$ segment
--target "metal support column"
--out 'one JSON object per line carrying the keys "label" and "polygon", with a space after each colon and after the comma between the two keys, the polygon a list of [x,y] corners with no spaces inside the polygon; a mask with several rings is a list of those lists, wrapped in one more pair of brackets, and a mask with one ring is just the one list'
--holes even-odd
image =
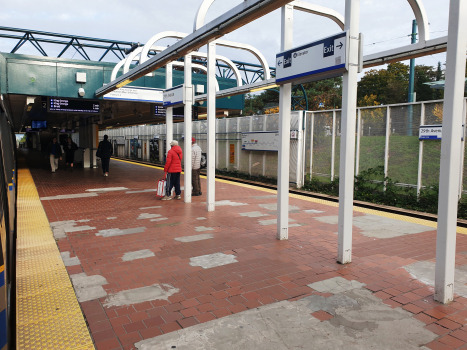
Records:
{"label": "metal support column", "polygon": [[[419,160],[418,165],[417,186],[417,198],[419,197],[422,185],[422,177],[423,159],[424,141],[420,139],[419,144]],[[425,104],[423,103],[422,102],[421,107],[420,126],[425,125]]]}
{"label": "metal support column", "polygon": [[443,132],[441,144],[441,153],[439,191],[438,218],[436,253],[435,286],[435,294],[434,299],[445,304],[454,299],[454,284],[458,198],[460,162],[461,132],[464,88],[465,84],[465,58],[467,39],[467,0],[451,0],[450,5],[446,62],[445,97],[444,101]]}
{"label": "metal support column", "polygon": [[[289,204],[289,169],[290,147],[290,133],[291,111],[291,95],[292,85],[289,83],[280,86],[279,109],[279,143],[277,192],[278,194],[277,201],[277,239],[282,240],[288,239],[288,224],[289,214],[288,210]],[[292,48],[293,32],[293,6],[286,5],[281,8],[281,47],[280,51],[284,51]]]}
{"label": "metal support column", "polygon": [[[166,152],[164,155],[166,158],[167,154],[171,147],[170,144],[172,142],[173,138],[173,107],[168,107],[166,110]],[[173,75],[173,68],[172,64],[167,64],[166,67],[166,89],[172,88],[173,86],[173,81],[172,77]]]}
{"label": "metal support column", "polygon": [[[391,126],[391,111],[389,106],[387,106],[386,124],[385,139],[385,143],[384,164],[384,177],[386,178],[388,177],[388,173],[389,153],[389,145]],[[384,181],[384,191],[386,191],[386,181]]]}
{"label": "metal support column", "polygon": [[192,56],[187,54],[184,58],[184,76],[185,94],[186,102],[184,108],[184,148],[183,152],[184,162],[184,203],[191,203],[192,183],[192,157],[191,153],[192,141],[191,143],[192,135],[192,113],[193,97],[192,74]]}
{"label": "metal support column", "polygon": [[336,131],[336,112],[334,109],[332,112],[332,125],[331,132],[332,130],[331,141],[332,141],[331,148],[331,181],[335,180],[334,179],[335,163],[335,151]]}
{"label": "metal support column", "polygon": [[350,35],[348,57],[348,72],[344,73],[343,78],[342,108],[341,121],[340,165],[338,236],[338,252],[337,261],[343,264],[350,263],[352,256],[352,230],[353,208],[354,173],[355,151],[355,133],[357,101],[357,87],[358,61],[359,44],[358,40],[359,36],[359,22],[360,0],[346,0],[345,5],[345,25],[344,30],[349,30]]}
{"label": "metal support column", "polygon": [[361,113],[361,109],[359,108],[357,112],[357,132],[356,151],[355,170],[356,177],[359,173],[360,150],[361,141],[362,127]]}
{"label": "metal support column", "polygon": [[216,44],[212,42],[207,45],[207,93],[207,174],[207,211],[210,212],[215,210],[215,190],[216,146],[216,74],[215,76],[216,68]]}
{"label": "metal support column", "polygon": [[309,178],[310,182],[313,176],[312,174],[313,168],[313,156],[314,130],[314,114],[315,113],[311,112],[311,119],[310,138],[310,176]]}

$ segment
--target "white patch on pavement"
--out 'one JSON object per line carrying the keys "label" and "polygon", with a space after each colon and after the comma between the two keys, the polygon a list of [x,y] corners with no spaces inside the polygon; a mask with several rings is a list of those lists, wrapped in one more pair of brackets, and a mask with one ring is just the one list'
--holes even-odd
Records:
{"label": "white patch on pavement", "polygon": [[70,252],[68,251],[66,252],[61,252],[60,254],[65,266],[73,266],[80,265],[80,261],[78,257],[76,257],[70,258]]}
{"label": "white patch on pavement", "polygon": [[97,275],[87,276],[86,273],[80,273],[78,274],[70,275],[71,280],[77,296],[79,302],[83,302],[100,298],[107,296],[107,292],[103,289],[102,285],[109,284],[103,276]]}
{"label": "white patch on pavement", "polygon": [[132,252],[128,252],[123,255],[122,260],[123,261],[131,261],[133,260],[146,258],[150,257],[154,257],[155,255],[152,251],[148,249],[143,249],[145,250],[141,250]]}
{"label": "white patch on pavement", "polygon": [[[403,221],[370,214],[366,214],[361,216],[355,216],[353,219],[353,225],[359,228],[363,236],[384,239],[397,237],[436,230],[437,229],[431,227],[413,223]],[[333,216],[328,216],[314,217],[315,220],[329,224],[338,224],[338,215]]]}
{"label": "white patch on pavement", "polygon": [[305,213],[314,214],[323,213],[324,211],[315,210],[311,209],[312,210],[304,210]]}
{"label": "white patch on pavement", "polygon": [[196,220],[206,220],[206,218],[204,217],[200,217],[196,218]]}
{"label": "white patch on pavement", "polygon": [[88,197],[94,197],[99,195],[96,193],[82,193],[80,194],[75,194],[61,195],[45,197],[41,197],[40,200],[51,200],[68,199],[72,199]]}
{"label": "white patch on pavement", "polygon": [[327,293],[336,294],[356,289],[361,288],[366,285],[362,283],[355,280],[350,281],[342,277],[336,277],[310,284],[307,285],[307,286],[319,292],[323,293]]}
{"label": "white patch on pavement", "polygon": [[154,219],[149,220],[153,222],[156,221],[161,221],[168,220],[168,218],[164,217],[160,218]]}
{"label": "white patch on pavement", "polygon": [[112,220],[117,219],[117,217],[108,217],[107,220]]}
{"label": "white patch on pavement", "polygon": [[116,228],[114,229],[102,230],[97,233],[96,232],[96,236],[109,237],[125,235],[129,234],[140,233],[144,232],[146,229],[146,227],[138,227],[140,228],[124,229],[123,230]]}
{"label": "white patch on pavement", "polygon": [[67,232],[73,232],[91,229],[95,229],[94,227],[90,228],[90,226],[75,226],[79,223],[91,221],[89,220],[79,220],[77,221],[73,220],[70,220],[66,221],[61,221],[49,223],[53,233],[55,239],[65,238]]}
{"label": "white patch on pavement", "polygon": [[117,191],[128,190],[128,188],[124,187],[109,187],[107,188],[89,189],[85,190],[88,192],[106,192]]}
{"label": "white patch on pavement", "polygon": [[198,234],[200,235],[187,236],[175,238],[174,240],[186,243],[191,242],[199,241],[213,238],[215,236],[212,234]]}
{"label": "white patch on pavement", "polygon": [[[264,225],[270,225],[277,224],[277,219],[272,219],[268,220],[262,220],[258,221],[260,225],[266,226]],[[296,220],[289,218],[288,222],[295,222]],[[291,226],[290,224],[289,228]]]}
{"label": "white patch on pavement", "polygon": [[238,213],[242,216],[247,217],[252,217],[252,218],[256,217],[269,216],[268,214],[264,214],[258,211],[254,211],[252,212],[242,213]]}
{"label": "white patch on pavement", "polygon": [[162,216],[160,214],[156,214],[142,213],[142,215],[141,213],[137,219],[148,219],[160,217]]}
{"label": "white patch on pavement", "polygon": [[247,203],[231,202],[233,201],[227,200],[223,200],[221,201],[217,201],[215,202],[215,206],[241,206],[248,205]]}
{"label": "white patch on pavement", "polygon": [[198,226],[200,227],[195,227],[195,231],[200,232],[211,231],[215,229],[210,227]]}
{"label": "white patch on pavement", "polygon": [[[266,204],[259,204],[259,206],[268,210],[275,211],[277,210],[277,203],[268,203]],[[299,207],[291,205],[289,205],[289,212],[291,211],[295,211],[300,209]]]}
{"label": "white patch on pavement", "polygon": [[229,264],[238,262],[235,255],[231,254],[217,253],[206,255],[190,258],[190,266],[199,266],[205,269],[221,266]]}
{"label": "white patch on pavement", "polygon": [[130,305],[144,302],[148,301],[161,300],[168,300],[169,297],[179,292],[179,289],[167,284],[154,284],[154,285],[122,291],[115,294],[111,295],[105,300],[103,305],[106,307]]}

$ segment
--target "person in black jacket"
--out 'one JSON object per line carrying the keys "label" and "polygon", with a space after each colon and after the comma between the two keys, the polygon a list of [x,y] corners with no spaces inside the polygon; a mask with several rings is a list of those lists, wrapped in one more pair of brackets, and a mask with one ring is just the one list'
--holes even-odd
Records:
{"label": "person in black jacket", "polygon": [[70,137],[68,137],[67,142],[64,147],[66,163],[65,170],[66,171],[69,164],[72,172],[73,170],[74,156],[75,152],[78,148],[78,146],[74,143]]}
{"label": "person in black jacket", "polygon": [[108,140],[108,135],[104,135],[104,140],[99,143],[98,149],[96,153],[96,156],[101,158],[103,172],[104,176],[108,176],[109,170],[110,157],[112,156],[113,152],[113,148],[112,144]]}
{"label": "person in black jacket", "polygon": [[57,138],[55,136],[52,141],[47,147],[46,152],[50,159],[51,168],[53,173],[58,169],[58,161],[62,159],[62,152],[61,145],[57,142]]}

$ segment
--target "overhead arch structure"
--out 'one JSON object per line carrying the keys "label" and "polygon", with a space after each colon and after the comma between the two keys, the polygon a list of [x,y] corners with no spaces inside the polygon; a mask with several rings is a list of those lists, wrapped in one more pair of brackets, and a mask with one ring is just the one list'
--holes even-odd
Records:
{"label": "overhead arch structure", "polygon": [[[344,16],[334,10],[317,5],[298,0],[288,3],[297,10],[329,18],[338,24],[343,31],[344,28]],[[419,43],[425,43],[426,40],[429,40],[429,32],[427,15],[423,4],[421,0],[407,0],[411,7],[416,18],[419,29]],[[204,0],[197,11],[194,22],[193,31],[195,31],[203,26],[204,24],[207,12],[211,6],[216,0]]]}
{"label": "overhead arch structure", "polygon": [[[197,69],[201,70],[207,74],[207,68],[204,66],[199,64],[193,63],[192,64],[192,69]],[[185,62],[175,61],[171,63],[172,65],[173,66],[184,67],[184,63]],[[219,85],[217,79],[216,82],[216,91],[219,91]]]}
{"label": "overhead arch structure", "polygon": [[[139,63],[141,64],[148,60],[149,51],[154,50],[154,47],[159,48],[156,46],[152,46],[158,41],[167,38],[183,39],[189,34],[173,31],[167,31],[156,34],[152,37],[148,41],[138,53],[140,53]],[[245,50],[251,52],[257,57],[266,73],[267,79],[270,78],[269,68],[267,64],[266,60],[259,50],[250,45],[243,44],[224,40],[215,41],[218,45]],[[242,82],[240,72],[234,63],[229,59],[220,55],[216,55],[216,59],[225,63],[232,69],[236,77],[238,86],[242,86]],[[192,54],[193,56],[206,57],[208,55],[197,52]],[[124,74],[129,70],[124,68]],[[128,68],[130,64],[132,62],[128,63]]]}
{"label": "overhead arch structure", "polygon": [[[119,71],[123,66],[123,74],[128,72],[130,66],[132,62],[140,59],[140,55],[143,47],[138,47],[133,51],[125,58],[118,62],[117,64],[112,71],[110,80],[113,81],[117,76]],[[156,52],[160,52],[164,50],[165,48],[166,47],[158,46],[154,46],[150,49]],[[150,77],[151,74],[146,75]]]}

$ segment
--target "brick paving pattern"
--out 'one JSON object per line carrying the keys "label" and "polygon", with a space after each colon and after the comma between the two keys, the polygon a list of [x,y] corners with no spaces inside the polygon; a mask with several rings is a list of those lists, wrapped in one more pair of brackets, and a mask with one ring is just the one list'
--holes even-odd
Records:
{"label": "brick paving pattern", "polygon": [[[430,349],[467,349],[467,298],[457,296],[453,303],[445,306],[433,300],[433,288],[415,279],[402,267],[420,261],[435,261],[436,230],[393,238],[381,239],[362,236],[358,228],[354,226],[353,247],[353,263],[346,265],[336,263],[337,241],[337,226],[319,222],[313,217],[338,215],[338,208],[295,198],[290,198],[290,204],[301,209],[290,214],[295,223],[304,224],[289,229],[289,241],[276,241],[276,225],[260,225],[259,220],[276,219],[275,214],[259,205],[276,203],[276,199],[264,191],[216,181],[216,200],[248,204],[243,206],[221,205],[212,214],[205,211],[205,193],[188,204],[176,200],[160,202],[153,191],[142,191],[157,188],[157,180],[163,176],[162,170],[111,160],[110,177],[104,178],[100,169],[77,169],[72,173],[63,171],[63,167],[53,175],[47,167],[47,162],[29,155],[28,160],[40,197],[89,193],[85,190],[109,187],[124,187],[129,190],[98,192],[98,196],[42,201],[50,222],[73,220],[91,220],[76,226],[89,225],[96,229],[71,232],[57,242],[61,252],[71,252],[70,257],[78,257],[81,265],[66,267],[70,275],[81,273],[104,276],[108,283],[102,286],[108,295],[131,289],[166,283],[180,291],[165,300],[148,301],[131,305],[105,307],[103,298],[80,303],[97,349],[135,349],[133,344],[142,340],[282,300],[296,300],[312,294],[328,297],[332,294],[313,291],[308,284],[336,277],[359,281],[392,308],[402,308],[412,313],[415,318],[425,323],[425,328],[440,336],[426,346]],[[216,253],[235,255],[237,262],[208,269],[190,265],[190,258]],[[175,238],[201,234],[194,229],[201,226],[212,228],[213,238],[189,242],[179,242]],[[467,250],[467,237],[458,233],[456,266],[467,265],[467,256],[461,253]],[[124,230],[145,227],[144,232],[107,237],[95,235],[100,231],[114,229]],[[122,257],[127,253],[150,249],[156,256],[123,261]],[[159,214],[168,220],[152,222],[148,219],[138,219],[142,213]],[[333,316],[322,311],[311,314],[322,322]],[[250,217],[239,214],[259,212],[270,216]],[[201,179],[202,187],[206,189],[206,181]]]}

